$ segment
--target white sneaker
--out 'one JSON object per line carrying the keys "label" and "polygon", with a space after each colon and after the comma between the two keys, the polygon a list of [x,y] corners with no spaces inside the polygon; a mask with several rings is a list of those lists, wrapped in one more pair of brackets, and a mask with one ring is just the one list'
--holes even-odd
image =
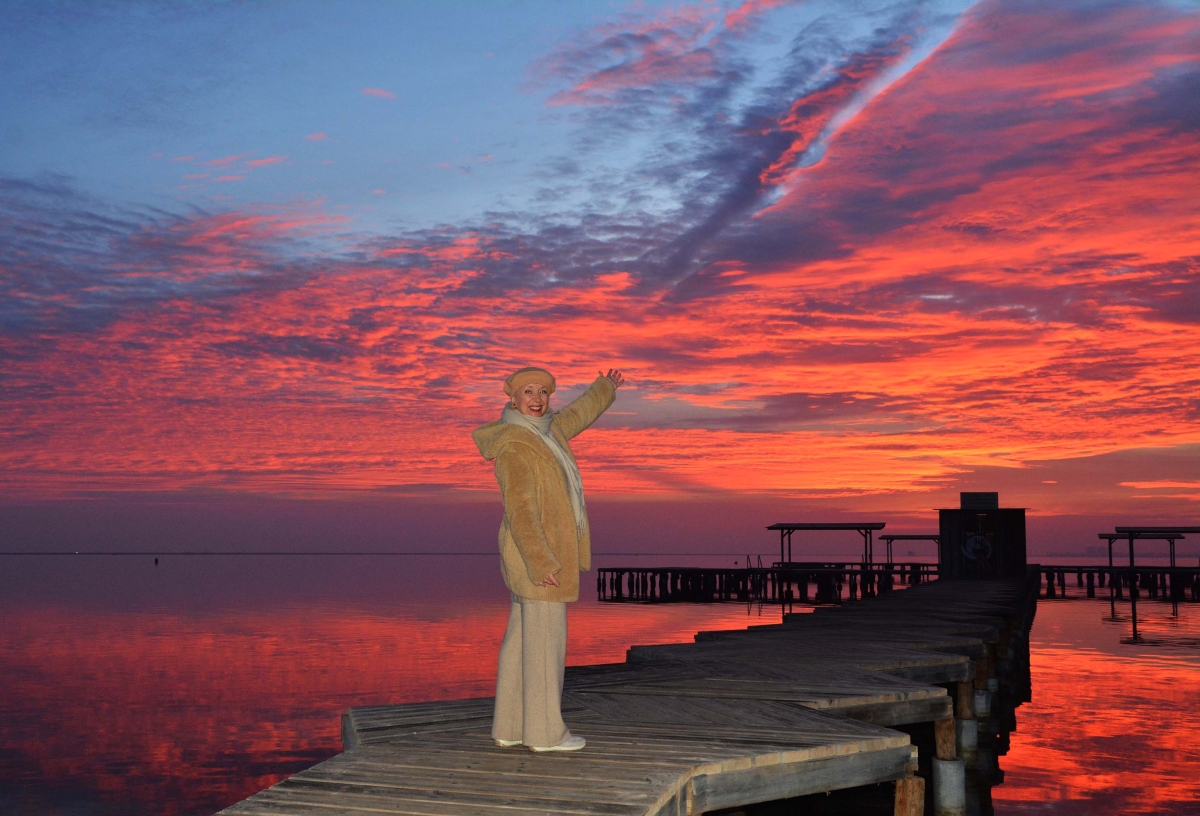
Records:
{"label": "white sneaker", "polygon": [[497,747],[508,748],[522,745],[522,740],[506,740],[494,738],[494,743]]}
{"label": "white sneaker", "polygon": [[563,742],[558,745],[549,747],[543,747],[529,746],[531,751],[538,752],[565,751],[577,751],[582,749],[586,744],[586,740],[578,736],[570,736]]}

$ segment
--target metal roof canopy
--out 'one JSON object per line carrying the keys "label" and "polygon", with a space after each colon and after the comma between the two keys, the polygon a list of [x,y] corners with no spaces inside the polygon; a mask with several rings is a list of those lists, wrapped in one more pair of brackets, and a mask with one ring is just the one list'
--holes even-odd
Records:
{"label": "metal roof canopy", "polygon": [[1117,533],[1126,534],[1132,533],[1137,537],[1143,537],[1143,534],[1165,535],[1176,534],[1182,535],[1188,533],[1196,534],[1200,532],[1200,526],[1118,526],[1114,528]]}
{"label": "metal roof canopy", "polygon": [[1129,563],[1131,567],[1135,566],[1134,547],[1134,540],[1165,540],[1169,543],[1170,565],[1173,569],[1176,565],[1175,542],[1185,537],[1185,533],[1200,534],[1200,526],[1115,526],[1116,533],[1100,533],[1098,538],[1107,539],[1109,567],[1113,566],[1112,548],[1114,540],[1121,539],[1127,539],[1129,548]]}
{"label": "metal roof canopy", "polygon": [[936,544],[940,544],[940,534],[889,534],[879,536],[886,544],[886,551],[887,563],[892,563],[893,559],[893,551],[892,542],[896,540],[909,541],[931,541]]}
{"label": "metal roof canopy", "polygon": [[[780,563],[791,563],[791,536],[797,530],[812,531],[854,530],[863,536],[864,544],[864,563],[873,563],[873,532],[882,529],[886,526],[886,522],[859,522],[855,523],[778,523],[768,526],[767,530],[778,530],[780,534],[781,556]],[[784,558],[785,544],[787,553],[786,559]]]}

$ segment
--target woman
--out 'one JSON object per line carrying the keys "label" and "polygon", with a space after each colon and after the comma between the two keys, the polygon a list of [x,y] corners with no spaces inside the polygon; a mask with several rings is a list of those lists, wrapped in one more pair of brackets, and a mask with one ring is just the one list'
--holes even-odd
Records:
{"label": "woman", "polygon": [[547,370],[527,366],[507,377],[504,389],[510,400],[499,420],[480,427],[472,435],[485,460],[495,460],[495,471],[502,493],[504,515],[499,535],[502,571],[512,599],[508,626],[500,651],[492,736],[498,747],[525,746],[536,752],[580,750],[585,744],[584,738],[571,735],[562,720],[561,705],[566,649],[566,604],[579,598],[579,571],[591,569],[590,538],[580,474],[568,441],[586,429],[612,404],[623,377],[616,369],[598,377],[585,393],[558,412],[550,411],[550,397],[555,391],[555,379]]}

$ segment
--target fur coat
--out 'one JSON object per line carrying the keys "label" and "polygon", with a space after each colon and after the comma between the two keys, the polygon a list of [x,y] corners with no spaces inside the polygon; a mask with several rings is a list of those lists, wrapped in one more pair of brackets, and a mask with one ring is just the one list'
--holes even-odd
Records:
{"label": "fur coat", "polygon": [[[526,427],[494,421],[475,430],[472,436],[484,459],[495,461],[495,472],[502,494],[504,514],[498,538],[504,579],[512,594],[525,599],[562,602],[579,599],[579,572],[591,569],[590,534],[586,524],[579,538],[565,473],[546,444]],[[573,460],[568,440],[585,430],[613,403],[617,387],[606,377],[598,377],[585,393],[553,415],[551,432]],[[561,586],[537,586],[548,574],[554,574]]]}

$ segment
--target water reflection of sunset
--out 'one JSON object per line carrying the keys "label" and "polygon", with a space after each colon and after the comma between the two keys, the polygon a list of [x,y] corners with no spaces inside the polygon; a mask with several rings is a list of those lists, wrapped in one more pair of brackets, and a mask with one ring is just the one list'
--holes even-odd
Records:
{"label": "water reflection of sunset", "polygon": [[[1005,782],[991,791],[998,813],[1090,814],[1095,813],[1193,814],[1200,799],[1200,743],[1200,657],[1193,653],[1118,645],[1118,639],[1128,636],[1128,619],[1102,625],[1101,617],[1108,615],[1108,604],[1085,602],[1040,603],[1031,646],[1033,701],[1019,709],[1010,752],[999,761],[1005,772]],[[1170,618],[1168,604],[1140,604],[1140,611],[1157,619],[1159,628],[1168,628],[1163,621],[1173,621],[1174,636],[1193,642],[1200,629],[1196,607],[1183,607],[1181,619]]]}
{"label": "water reflection of sunset", "polygon": [[[490,695],[508,604],[475,604],[454,609],[401,609],[383,616],[323,607],[213,614],[91,612],[84,615],[55,608],[6,609],[0,640],[0,678],[6,754],[0,761],[0,777],[38,788],[91,790],[89,796],[142,813],[197,814],[218,809],[340,750],[339,712],[353,705]],[[622,661],[630,643],[688,640],[702,627],[729,628],[762,621],[741,607],[604,607],[579,603],[571,609],[570,664]]]}
{"label": "water reflection of sunset", "polygon": [[[74,562],[50,570],[51,561],[14,560],[19,569],[11,585],[0,581],[6,601],[0,630],[0,699],[4,743],[10,750],[0,757],[1,796],[15,785],[27,810],[55,812],[48,798],[54,791],[74,790],[82,802],[103,802],[113,813],[204,815],[340,750],[338,714],[352,705],[490,695],[497,649],[508,609],[502,594],[488,583],[495,568],[492,559],[170,559],[156,573],[125,561]],[[1031,641],[1033,700],[1019,708],[1010,752],[999,758],[1006,782],[991,790],[998,813],[1187,813],[1200,788],[1191,771],[1200,763],[1193,736],[1200,730],[1200,661],[1191,645],[1200,637],[1200,606],[1138,603],[1140,627],[1150,643],[1130,644],[1130,604],[1077,600],[1040,602]],[[621,662],[630,643],[689,641],[696,631],[776,622],[777,612],[740,606],[600,605],[589,598],[571,606],[569,663]],[[17,591],[17,585],[38,586],[58,574],[58,603],[49,604]],[[85,597],[69,578],[65,566],[76,564],[71,580],[108,588],[105,597]],[[437,578],[435,585],[411,584],[411,575]],[[464,583],[489,602],[461,594]]]}

